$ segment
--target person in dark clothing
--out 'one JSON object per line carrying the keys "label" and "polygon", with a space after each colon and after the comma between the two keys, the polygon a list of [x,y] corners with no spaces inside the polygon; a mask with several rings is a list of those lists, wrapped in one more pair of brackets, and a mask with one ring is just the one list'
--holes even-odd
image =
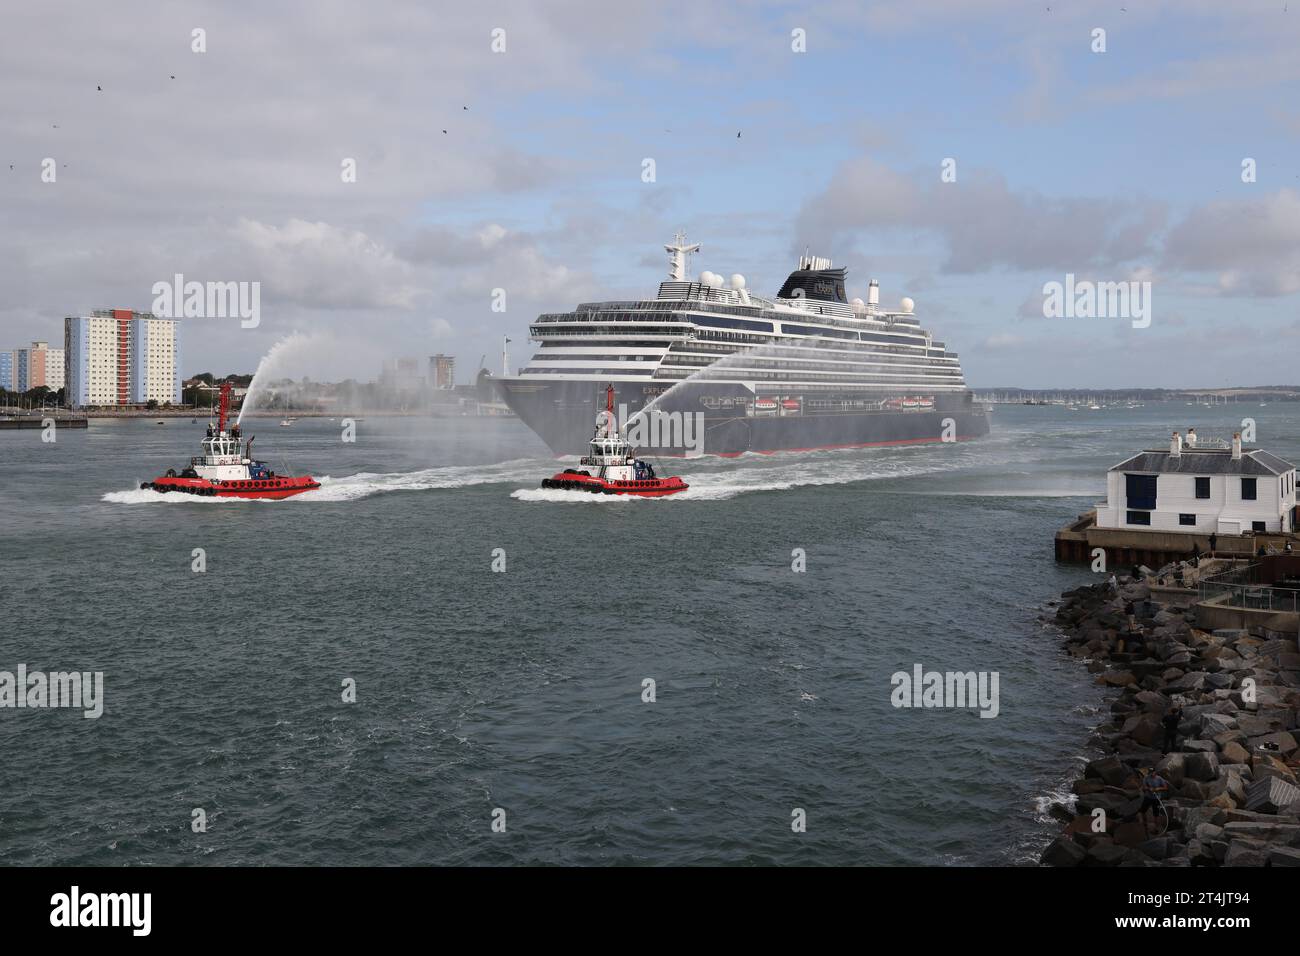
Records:
{"label": "person in dark clothing", "polygon": [[1167,754],[1175,748],[1176,744],[1178,728],[1182,718],[1182,709],[1176,705],[1171,705],[1162,720],[1164,731],[1163,752]]}
{"label": "person in dark clothing", "polygon": [[1217,546],[1217,535],[1213,532],[1209,538],[1209,547],[1211,556],[1213,556]]}

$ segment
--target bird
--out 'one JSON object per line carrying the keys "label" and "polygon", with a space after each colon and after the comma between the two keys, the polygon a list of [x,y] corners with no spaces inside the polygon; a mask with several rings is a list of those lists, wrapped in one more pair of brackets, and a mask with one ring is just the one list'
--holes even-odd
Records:
{"label": "bird", "polygon": [[464,106],[462,107],[463,111],[467,111],[468,110],[468,106]]}
{"label": "bird", "polygon": [[741,138],[741,133],[739,130],[737,133],[737,138]]}
{"label": "bird", "polygon": [[444,129],[442,131],[443,134],[447,134],[448,130]]}
{"label": "bird", "polygon": [[52,128],[56,129],[60,128],[58,124],[52,124]]}
{"label": "bird", "polygon": [[102,93],[102,86],[98,85],[97,86],[97,91],[101,91]]}
{"label": "bird", "polygon": [[173,80],[175,80],[175,75],[170,75],[170,79]]}

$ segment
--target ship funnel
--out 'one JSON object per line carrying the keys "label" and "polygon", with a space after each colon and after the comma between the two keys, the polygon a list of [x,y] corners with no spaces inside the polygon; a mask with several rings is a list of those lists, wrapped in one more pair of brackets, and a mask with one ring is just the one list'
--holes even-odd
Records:
{"label": "ship funnel", "polygon": [[1242,457],[1242,445],[1240,433],[1234,433],[1232,440],[1231,451],[1231,458],[1239,461]]}
{"label": "ship funnel", "polygon": [[877,280],[873,279],[869,282],[867,302],[868,306],[879,306],[879,286]]}
{"label": "ship funnel", "polygon": [[1195,447],[1197,442],[1197,437],[1194,428],[1188,428],[1186,443],[1189,447]]}
{"label": "ship funnel", "polygon": [[1170,448],[1170,455],[1173,457],[1178,457],[1181,455],[1182,445],[1182,439],[1179,432],[1174,432],[1172,436]]}

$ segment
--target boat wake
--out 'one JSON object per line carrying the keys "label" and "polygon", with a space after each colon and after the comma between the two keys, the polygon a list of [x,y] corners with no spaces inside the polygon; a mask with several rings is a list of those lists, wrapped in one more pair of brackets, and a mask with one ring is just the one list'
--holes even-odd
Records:
{"label": "boat wake", "polygon": [[725,500],[747,493],[784,491],[799,487],[891,480],[950,471],[953,462],[932,460],[924,462],[868,455],[856,450],[766,455],[749,453],[724,463],[718,459],[690,459],[688,463],[673,463],[689,486],[686,491],[662,498],[638,498],[634,496],[594,494],[585,491],[526,488],[515,490],[510,497],[525,502],[581,503],[606,503],[630,501],[710,501]]}
{"label": "boat wake", "polygon": [[504,483],[511,483],[533,477],[540,471],[555,465],[552,460],[519,459],[490,465],[436,467],[405,473],[361,473],[336,479],[325,475],[319,478],[322,488],[310,495],[298,496],[305,501],[328,502],[350,501],[390,492],[438,490]]}
{"label": "boat wake", "polygon": [[[321,485],[319,489],[287,499],[285,503],[340,502],[353,501],[388,492],[437,490],[503,483],[512,483],[530,478],[555,463],[550,460],[519,459],[490,465],[436,467],[403,473],[360,473],[338,478],[323,475],[317,478]],[[147,489],[137,489],[109,492],[101,497],[104,502],[122,504],[177,503],[218,504],[255,502],[268,500],[207,497],[177,494],[163,494]]]}

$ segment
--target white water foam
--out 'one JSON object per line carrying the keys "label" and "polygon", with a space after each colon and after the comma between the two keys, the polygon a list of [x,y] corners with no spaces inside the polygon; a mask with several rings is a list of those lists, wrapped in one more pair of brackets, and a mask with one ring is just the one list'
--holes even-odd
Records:
{"label": "white water foam", "polygon": [[541,474],[549,474],[554,470],[555,462],[550,460],[517,459],[490,465],[436,467],[405,473],[361,473],[336,479],[326,476],[318,477],[322,487],[316,491],[289,500],[336,502],[355,500],[377,494],[399,491],[419,491],[457,488],[520,481]]}
{"label": "white water foam", "polygon": [[[953,464],[939,461],[920,462],[905,460],[906,450],[899,449],[880,454],[854,450],[768,455],[749,453],[723,464],[716,460],[693,459],[681,469],[680,477],[690,486],[686,491],[658,498],[640,498],[636,496],[594,494],[589,492],[533,488],[517,489],[510,497],[527,502],[604,503],[629,500],[658,501],[713,501],[729,499],[745,493],[783,491],[803,486],[832,485],[903,478],[949,471]],[[678,473],[678,469],[660,464],[657,469],[663,474]]]}
{"label": "white water foam", "polygon": [[[518,459],[490,465],[439,467],[404,473],[361,473],[336,479],[329,476],[318,476],[322,488],[280,500],[297,503],[346,502],[388,492],[448,489],[498,483],[511,483],[554,470],[554,461]],[[102,496],[102,501],[123,504],[175,503],[182,502],[207,504],[252,503],[273,502],[277,499],[220,498],[173,493],[158,493],[152,489],[138,489],[110,492]]]}

